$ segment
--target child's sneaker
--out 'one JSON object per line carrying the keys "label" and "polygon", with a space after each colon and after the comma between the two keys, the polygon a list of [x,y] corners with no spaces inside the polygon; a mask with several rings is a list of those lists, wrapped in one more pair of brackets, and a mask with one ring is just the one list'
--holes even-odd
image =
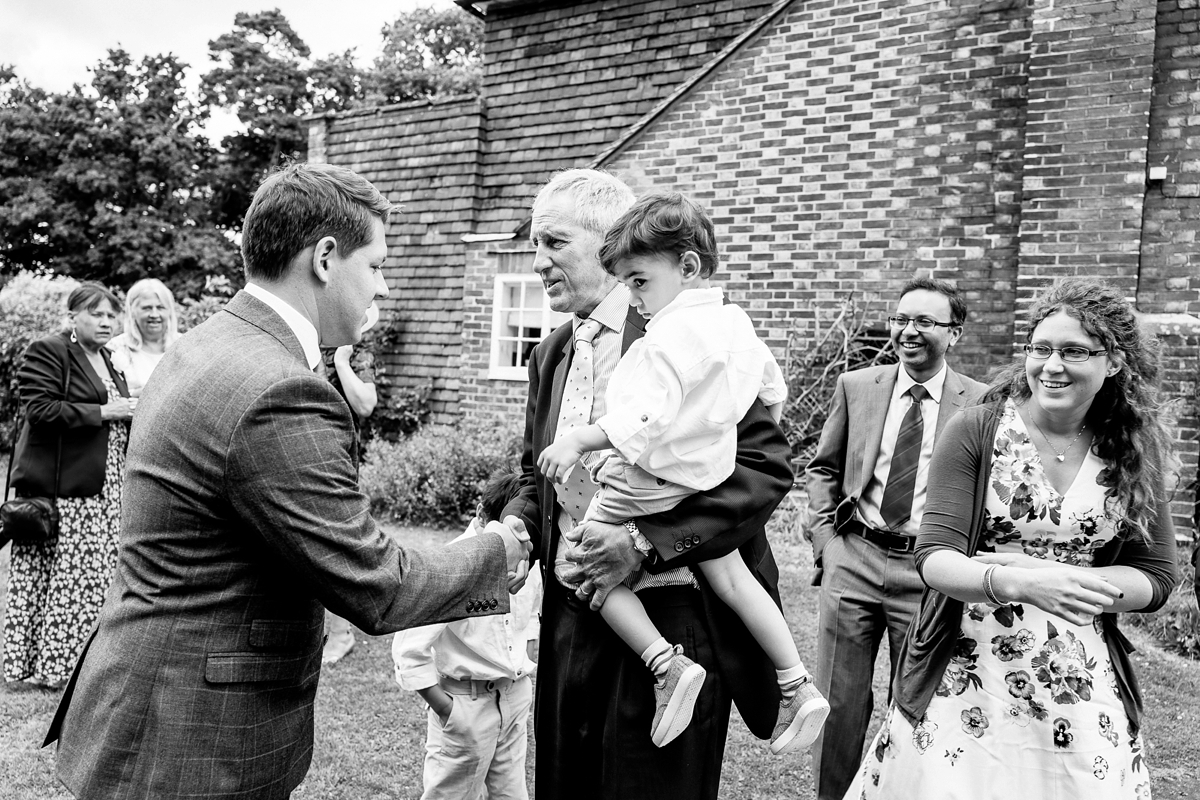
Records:
{"label": "child's sneaker", "polygon": [[684,655],[680,644],[673,647],[674,655],[670,662],[666,673],[655,685],[656,710],[651,733],[653,743],[660,748],[675,739],[690,723],[697,698],[706,676],[706,670]]}
{"label": "child's sneaker", "polygon": [[791,698],[785,698],[781,701],[779,712],[770,745],[771,752],[777,755],[794,750],[808,748],[813,744],[819,735],[830,711],[829,703],[816,688],[810,676],[806,677]]}

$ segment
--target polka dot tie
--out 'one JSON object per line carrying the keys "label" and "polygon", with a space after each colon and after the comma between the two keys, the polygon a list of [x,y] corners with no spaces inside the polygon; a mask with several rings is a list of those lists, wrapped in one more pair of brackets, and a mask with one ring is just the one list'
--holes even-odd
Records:
{"label": "polka dot tie", "polygon": [[[573,429],[590,423],[594,399],[594,357],[593,342],[602,325],[594,319],[587,319],[577,326],[574,335],[575,351],[564,388],[556,430],[556,439]],[[597,488],[584,464],[577,464],[564,483],[555,485],[559,503],[575,522],[581,520]]]}

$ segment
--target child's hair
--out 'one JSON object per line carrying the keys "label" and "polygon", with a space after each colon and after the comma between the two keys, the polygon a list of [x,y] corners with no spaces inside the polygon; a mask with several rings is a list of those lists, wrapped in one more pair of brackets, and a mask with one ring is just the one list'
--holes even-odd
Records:
{"label": "child's hair", "polygon": [[644,196],[612,226],[606,235],[599,255],[603,269],[614,275],[615,264],[626,258],[668,252],[678,256],[689,250],[695,252],[699,258],[701,277],[710,277],[718,266],[713,222],[703,208],[680,193],[661,193]]}
{"label": "child's hair", "polygon": [[516,496],[520,488],[520,472],[509,468],[503,468],[493,473],[486,483],[482,492],[478,509],[481,522],[498,521],[507,503]]}

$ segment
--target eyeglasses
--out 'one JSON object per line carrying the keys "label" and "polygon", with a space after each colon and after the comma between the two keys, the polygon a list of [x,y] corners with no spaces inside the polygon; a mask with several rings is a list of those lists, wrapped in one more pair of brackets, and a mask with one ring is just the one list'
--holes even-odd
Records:
{"label": "eyeglasses", "polygon": [[1042,344],[1026,345],[1023,348],[1028,357],[1040,360],[1046,360],[1055,352],[1059,353],[1063,362],[1080,363],[1088,361],[1091,357],[1107,353],[1106,349],[1092,350],[1083,347],[1071,346],[1060,348],[1055,348]]}
{"label": "eyeglasses", "polygon": [[933,330],[937,327],[954,327],[955,323],[940,322],[926,317],[921,317],[913,319],[903,316],[891,316],[887,318],[892,328],[899,330],[905,329],[911,322],[916,330],[922,332],[929,332]]}

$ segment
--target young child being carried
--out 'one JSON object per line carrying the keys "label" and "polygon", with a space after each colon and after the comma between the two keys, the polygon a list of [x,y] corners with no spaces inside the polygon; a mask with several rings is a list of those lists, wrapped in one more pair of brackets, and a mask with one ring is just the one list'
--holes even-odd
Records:
{"label": "young child being carried", "polygon": [[[540,570],[532,568],[524,585],[511,599],[508,614],[472,618],[415,628],[394,634],[392,650],[396,678],[402,689],[417,691],[429,706],[422,800],[454,800],[485,797],[522,799],[528,797],[526,780],[527,720],[532,701],[532,675],[535,665],[542,591]],[[499,515],[519,489],[519,473],[507,470],[495,472],[486,484],[475,517],[457,540],[477,535],[491,525],[499,525]]]}
{"label": "young child being carried", "polygon": [[[713,222],[699,206],[679,193],[643,197],[608,232],[599,256],[604,267],[630,289],[632,306],[649,319],[645,336],[632,345],[612,373],[605,396],[606,412],[593,423],[564,432],[538,456],[538,467],[550,480],[562,483],[582,457],[599,487],[584,519],[614,523],[670,509],[690,494],[715,487],[733,473],[736,454],[736,426],[758,397],[778,422],[786,394],[784,376],[769,349],[756,335],[751,320],[737,305],[725,304],[722,290],[709,284],[717,264]],[[736,552],[697,565],[718,596],[735,611],[776,667],[783,698],[770,746],[774,754],[811,746],[830,711],[802,662],[782,612]],[[655,675],[656,713],[650,734],[660,748],[686,729],[706,672],[660,635],[632,588],[636,576],[611,592],[599,612],[619,637],[639,654]],[[560,546],[556,575],[570,551]],[[583,454],[605,451],[595,462]]]}

